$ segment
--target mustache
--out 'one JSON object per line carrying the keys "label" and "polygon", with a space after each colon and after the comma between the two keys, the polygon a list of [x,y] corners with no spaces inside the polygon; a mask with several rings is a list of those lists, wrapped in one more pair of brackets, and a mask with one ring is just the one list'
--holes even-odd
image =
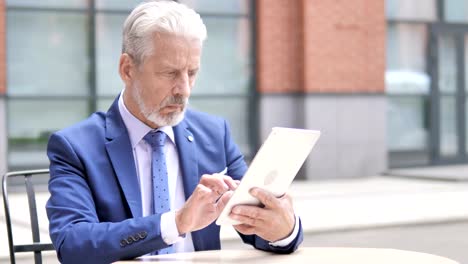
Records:
{"label": "mustache", "polygon": [[167,98],[162,102],[160,107],[162,108],[169,105],[177,105],[186,106],[184,105],[188,104],[188,97],[186,97],[178,95],[179,96],[171,96]]}

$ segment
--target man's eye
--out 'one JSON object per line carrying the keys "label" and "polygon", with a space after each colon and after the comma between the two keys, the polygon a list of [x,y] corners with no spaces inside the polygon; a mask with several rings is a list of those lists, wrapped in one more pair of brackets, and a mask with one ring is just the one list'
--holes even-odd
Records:
{"label": "man's eye", "polygon": [[188,73],[190,77],[192,77],[196,75],[197,73],[197,71],[195,70],[191,71],[188,72],[190,73]]}

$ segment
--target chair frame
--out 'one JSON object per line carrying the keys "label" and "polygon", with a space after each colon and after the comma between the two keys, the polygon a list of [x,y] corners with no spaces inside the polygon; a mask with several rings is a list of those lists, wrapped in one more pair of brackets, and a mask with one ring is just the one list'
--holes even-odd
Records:
{"label": "chair frame", "polygon": [[[49,169],[43,169],[41,170],[34,170],[11,172],[7,173],[3,176],[2,183],[3,198],[6,222],[10,257],[11,264],[16,264],[15,255],[16,252],[34,252],[34,259],[36,264],[42,264],[42,251],[46,251],[55,250],[51,243],[41,243],[37,213],[36,201],[36,197],[32,181],[31,180],[33,175],[45,174],[49,174]],[[14,177],[24,177],[25,181],[26,193],[27,193],[32,235],[33,243],[31,244],[26,244],[14,245],[13,240],[12,226],[10,213],[10,209],[8,197],[8,179]]]}

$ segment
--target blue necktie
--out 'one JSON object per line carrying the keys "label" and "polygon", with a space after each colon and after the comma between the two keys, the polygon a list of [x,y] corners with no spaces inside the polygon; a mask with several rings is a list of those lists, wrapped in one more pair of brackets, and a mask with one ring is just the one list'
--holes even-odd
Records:
{"label": "blue necktie", "polygon": [[[144,136],[144,140],[151,145],[152,149],[152,166],[153,200],[153,213],[157,213],[161,214],[170,211],[170,205],[168,185],[168,175],[166,163],[166,159],[164,151],[164,146],[166,138],[166,134],[161,131],[152,131]],[[174,252],[172,244],[171,246],[156,251],[155,254],[168,254]]]}

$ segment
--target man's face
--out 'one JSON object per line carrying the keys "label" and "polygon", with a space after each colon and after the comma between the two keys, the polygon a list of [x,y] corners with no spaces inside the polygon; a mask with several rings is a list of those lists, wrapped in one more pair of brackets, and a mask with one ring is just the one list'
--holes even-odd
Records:
{"label": "man's face", "polygon": [[201,50],[201,44],[199,40],[167,34],[158,34],[154,36],[153,47],[154,52],[149,56],[138,66],[132,67],[131,79],[127,85],[129,98],[125,98],[133,102],[129,103],[134,106],[139,113],[133,113],[141,120],[152,127],[173,126],[180,122],[183,118],[190,94],[193,86],[200,66]]}

